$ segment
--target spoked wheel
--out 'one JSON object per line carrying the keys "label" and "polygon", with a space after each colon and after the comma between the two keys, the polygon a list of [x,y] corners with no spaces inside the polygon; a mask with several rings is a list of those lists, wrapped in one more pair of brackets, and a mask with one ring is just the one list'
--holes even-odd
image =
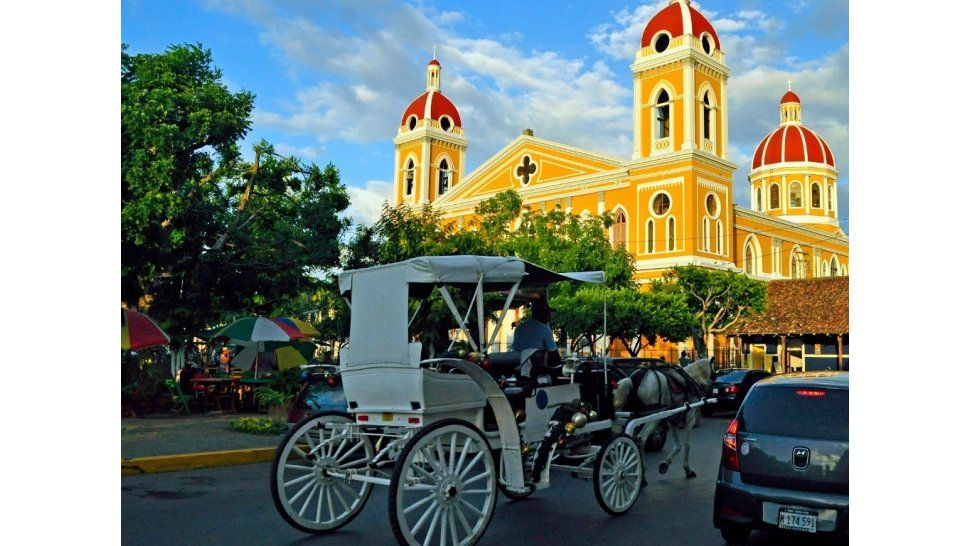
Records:
{"label": "spoked wheel", "polygon": [[486,438],[469,422],[448,418],[423,429],[408,441],[396,463],[390,485],[389,498],[389,511],[393,531],[400,544],[415,545],[441,544],[458,545],[474,545],[483,534],[493,514],[497,496],[496,467]]}
{"label": "spoked wheel", "polygon": [[598,454],[594,470],[594,489],[597,501],[606,512],[615,515],[624,514],[634,505],[639,495],[641,482],[643,475],[642,456],[635,441],[627,434],[618,434],[611,437]]}
{"label": "spoked wheel", "polygon": [[371,492],[373,484],[352,481],[330,475],[330,472],[356,469],[369,476],[372,472],[366,465],[374,456],[374,446],[368,437],[352,435],[350,427],[325,428],[327,423],[352,424],[353,420],[343,413],[327,412],[305,418],[288,432],[276,452],[271,475],[271,489],[275,506],[284,519],[292,526],[304,532],[319,534],[331,532],[345,525],[355,518],[364,506]]}

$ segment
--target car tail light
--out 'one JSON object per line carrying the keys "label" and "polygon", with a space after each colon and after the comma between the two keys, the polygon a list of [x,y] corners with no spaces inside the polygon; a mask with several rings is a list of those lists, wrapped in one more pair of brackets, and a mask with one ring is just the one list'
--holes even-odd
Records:
{"label": "car tail light", "polygon": [[722,447],[722,455],[721,460],[723,466],[732,471],[740,471],[740,466],[737,448],[737,438],[738,422],[735,418],[728,427],[724,436]]}
{"label": "car tail light", "polygon": [[362,415],[357,415],[357,421],[360,422],[368,422],[369,420],[369,416],[365,414],[360,414]]}
{"label": "car tail light", "polygon": [[411,424],[420,424],[422,420],[418,417],[408,417],[408,423]]}
{"label": "car tail light", "polygon": [[821,397],[826,395],[826,391],[822,390],[816,390],[800,389],[796,390],[796,394],[800,396],[813,397]]}
{"label": "car tail light", "polygon": [[725,388],[725,393],[730,394],[736,394],[738,391],[738,386],[736,385],[730,385]]}
{"label": "car tail light", "polygon": [[337,387],[340,383],[339,377],[335,375],[331,375],[327,380],[327,384],[331,387]]}

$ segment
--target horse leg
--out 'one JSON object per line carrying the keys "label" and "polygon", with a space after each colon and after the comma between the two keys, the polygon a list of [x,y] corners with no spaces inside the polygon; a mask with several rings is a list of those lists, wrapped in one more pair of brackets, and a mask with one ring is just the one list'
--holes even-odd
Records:
{"label": "horse leg", "polygon": [[687,479],[696,477],[696,473],[691,468],[689,464],[689,460],[690,442],[689,438],[691,429],[693,428],[693,424],[697,418],[697,408],[689,410],[686,420],[684,447],[684,462],[683,466],[685,473]]}
{"label": "horse leg", "polygon": [[668,429],[673,435],[674,443],[674,447],[668,455],[661,463],[658,470],[660,474],[665,474],[670,465],[681,449],[681,445],[677,425],[672,424]]}
{"label": "horse leg", "polygon": [[654,431],[659,424],[659,421],[652,421],[640,427],[637,432],[634,439],[636,442],[641,454],[642,477],[641,488],[649,484],[646,477],[647,471],[647,464],[646,459],[642,455],[645,451],[645,442]]}

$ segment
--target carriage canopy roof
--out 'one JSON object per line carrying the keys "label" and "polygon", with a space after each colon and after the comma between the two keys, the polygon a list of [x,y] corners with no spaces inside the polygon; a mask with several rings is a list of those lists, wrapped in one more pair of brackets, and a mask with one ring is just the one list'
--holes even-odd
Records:
{"label": "carriage canopy roof", "polygon": [[509,289],[518,281],[520,288],[537,288],[561,281],[604,282],[604,272],[557,273],[514,257],[468,256],[437,256],[414,258],[406,261],[363,269],[346,271],[339,276],[339,288],[342,295],[350,297],[351,313],[351,325],[349,349],[344,365],[353,366],[377,364],[386,365],[408,365],[411,361],[408,343],[408,297],[421,297],[429,294],[436,285],[444,285],[474,288],[482,281],[484,291]]}
{"label": "carriage canopy roof", "polygon": [[438,284],[455,285],[477,285],[481,278],[486,290],[507,288],[521,279],[520,288],[541,287],[560,281],[576,281],[598,283],[604,282],[604,275],[602,271],[564,273],[557,273],[514,257],[504,257],[460,255],[458,256],[430,256],[414,258],[406,261],[363,269],[345,271],[339,275],[339,286],[341,294],[345,295],[352,290],[354,277],[366,272],[381,270],[393,271],[392,275],[407,284],[425,284],[433,286]]}

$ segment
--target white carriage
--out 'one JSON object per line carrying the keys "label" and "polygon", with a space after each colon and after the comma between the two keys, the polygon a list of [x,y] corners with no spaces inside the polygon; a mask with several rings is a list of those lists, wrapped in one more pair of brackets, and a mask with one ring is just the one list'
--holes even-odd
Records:
{"label": "white carriage", "polygon": [[[631,435],[648,421],[658,420],[686,410],[688,406],[644,416],[614,413],[606,366],[598,362],[572,363],[546,374],[526,373],[531,364],[530,354],[488,354],[478,363],[460,358],[421,359],[422,348],[409,328],[425,305],[409,316],[409,298],[425,302],[434,294],[445,302],[471,349],[484,355],[495,340],[497,331],[487,332],[484,293],[506,292],[497,324],[502,324],[519,291],[540,290],[557,281],[603,282],[603,272],[556,273],[516,258],[468,256],[425,257],[340,274],[339,287],[351,306],[350,344],[341,353],[341,374],[349,409],[347,414],[330,412],[310,416],[291,428],[277,450],[270,480],[275,506],[289,524],[308,533],[326,533],[342,527],[359,514],[375,485],[389,486],[389,510],[393,532],[400,544],[475,544],[484,533],[494,511],[498,491],[511,498],[523,498],[550,485],[550,470],[567,470],[576,477],[592,479],[597,501],[608,514],[623,514],[633,506],[639,494],[643,475],[642,452]],[[461,291],[471,302],[463,315],[447,287]],[[477,336],[467,329],[473,309],[476,313]]]}

